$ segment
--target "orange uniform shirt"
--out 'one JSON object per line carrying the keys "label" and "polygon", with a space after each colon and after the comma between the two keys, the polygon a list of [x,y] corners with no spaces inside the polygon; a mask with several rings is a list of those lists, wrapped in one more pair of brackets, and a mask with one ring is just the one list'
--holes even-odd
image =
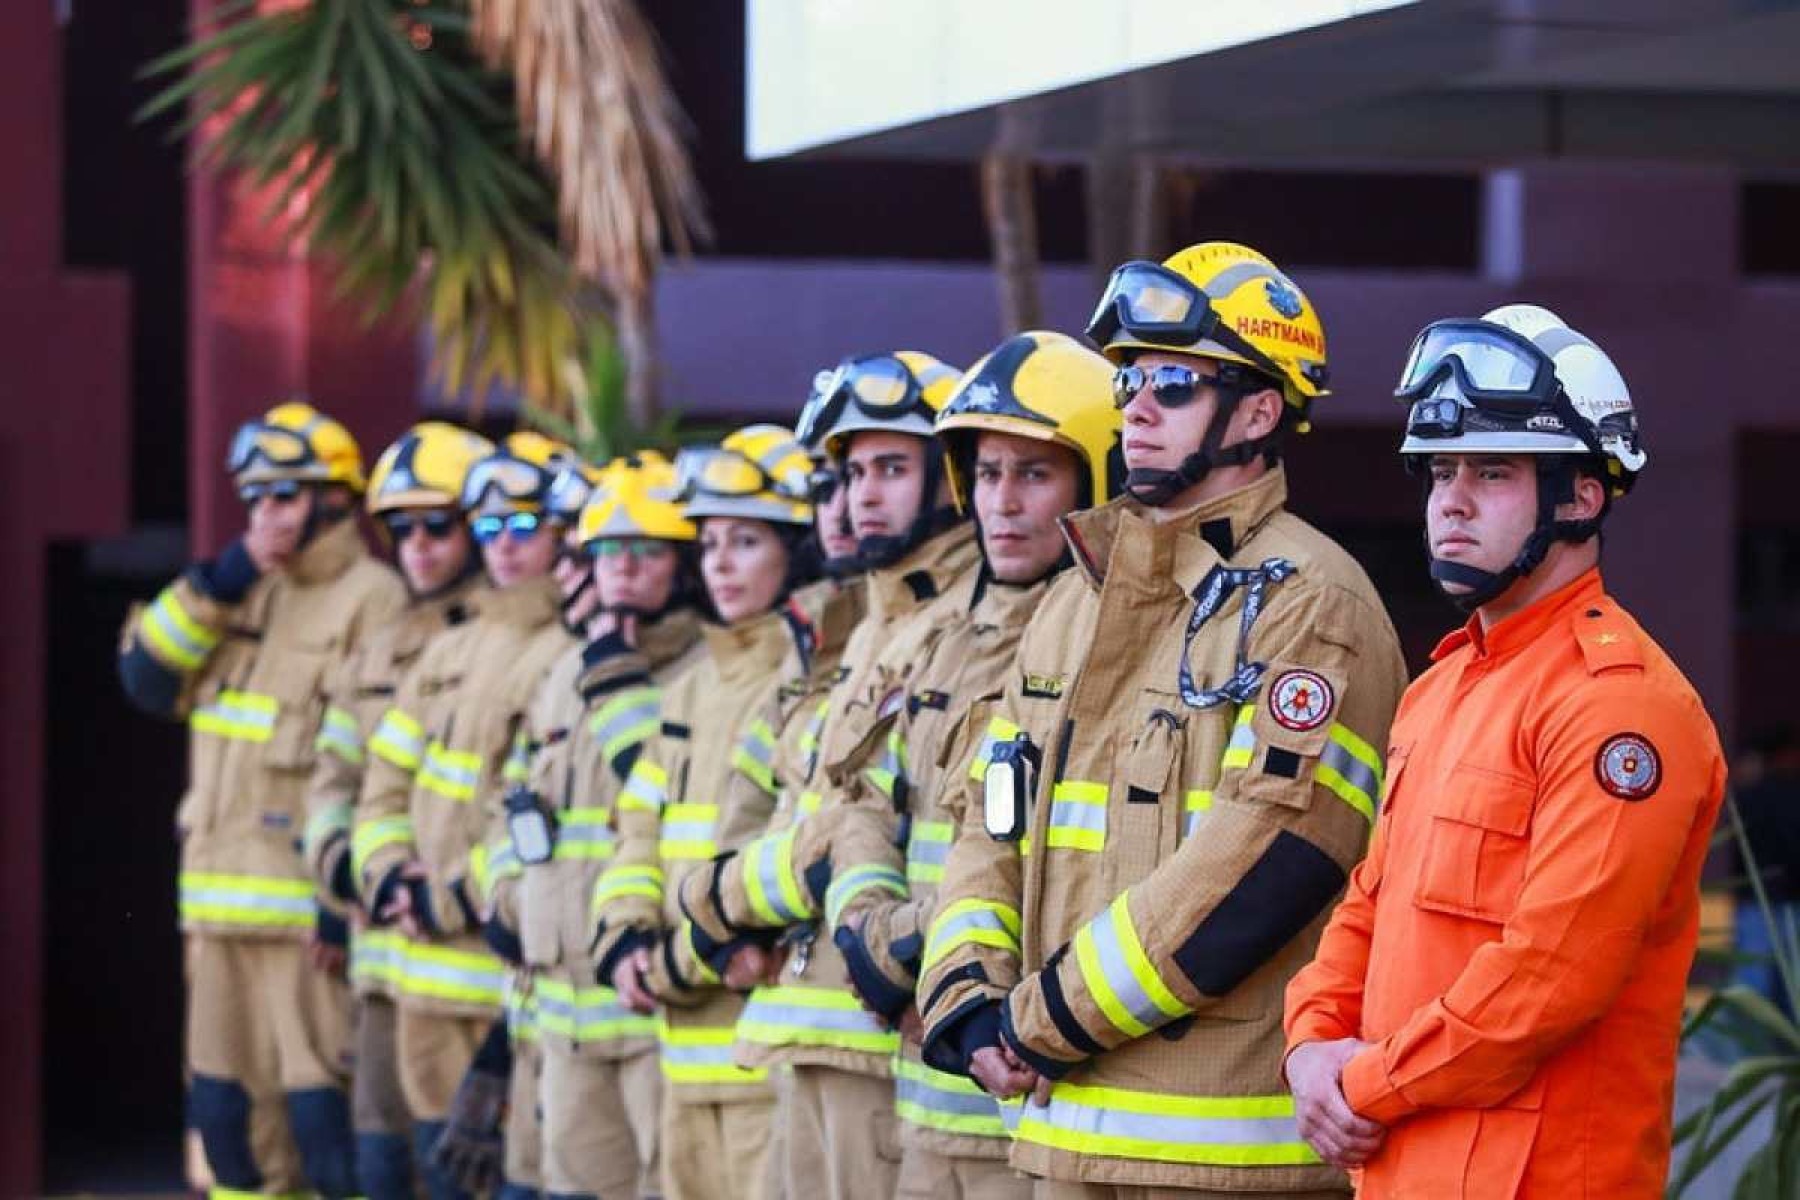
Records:
{"label": "orange uniform shirt", "polygon": [[1597,569],[1484,632],[1477,618],[1438,645],[1432,666],[1404,695],[1390,737],[1387,791],[1369,855],[1355,871],[1312,962],[1288,986],[1288,1045],[1357,1036],[1374,1044],[1344,1068],[1343,1093],[1354,1110],[1389,1127],[1386,1143],[1359,1175],[1361,1197],[1606,1197],[1661,1197],[1669,1160],[1672,1097],[1682,1005],[1698,932],[1698,877],[1722,799],[1726,770],[1713,724],[1689,682],[1636,622],[1606,595]]}

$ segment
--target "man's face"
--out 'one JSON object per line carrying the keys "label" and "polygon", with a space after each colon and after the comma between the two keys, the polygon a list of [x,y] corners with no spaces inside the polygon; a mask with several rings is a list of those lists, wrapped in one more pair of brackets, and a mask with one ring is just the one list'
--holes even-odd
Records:
{"label": "man's face", "polygon": [[533,530],[527,535],[509,527],[482,547],[484,567],[495,586],[503,589],[548,574],[556,556],[559,543],[555,528],[550,522],[540,519]]}
{"label": "man's face", "polygon": [[[1176,471],[1187,457],[1199,450],[1221,400],[1218,387],[1201,383],[1191,401],[1173,406],[1157,399],[1148,384],[1137,391],[1123,410],[1122,450],[1127,469]],[[1272,388],[1246,395],[1232,410],[1220,446],[1228,446],[1273,432],[1281,420],[1281,395]],[[1161,365],[1181,366],[1209,379],[1217,376],[1219,364],[1209,358],[1150,350],[1136,355],[1130,362],[1148,373]]]}
{"label": "man's face", "polygon": [[1065,446],[1004,434],[983,431],[978,438],[974,465],[973,504],[979,520],[986,558],[996,578],[1003,583],[1029,583],[1043,577],[1062,556],[1065,544],[1057,519],[1074,509],[1080,489],[1080,465],[1076,456]]}
{"label": "man's face", "polygon": [[316,488],[301,484],[291,489],[275,488],[260,495],[248,504],[248,529],[266,539],[290,545],[297,543],[318,500]]}
{"label": "man's face", "polygon": [[848,501],[855,537],[904,536],[920,514],[924,498],[926,442],[918,436],[884,431],[867,431],[852,434],[846,462]]}
{"label": "man's face", "polygon": [[849,490],[839,469],[839,479],[829,498],[815,504],[815,526],[820,547],[827,559],[843,559],[853,556],[857,549],[857,537],[848,520]]}
{"label": "man's face", "polygon": [[[1505,570],[1517,555],[1537,521],[1537,477],[1532,458],[1522,455],[1442,454],[1429,459],[1430,485],[1426,506],[1428,544],[1432,557],[1493,573]],[[1443,586],[1452,594],[1465,594],[1474,589],[1447,581]]]}
{"label": "man's face", "polygon": [[673,543],[650,538],[606,538],[596,544],[593,571],[602,606],[607,609],[649,613],[658,612],[668,603],[673,593],[678,565],[678,554]]}
{"label": "man's face", "polygon": [[394,516],[387,524],[394,537],[398,564],[411,591],[416,595],[432,595],[459,577],[469,562],[473,544],[467,525],[453,506],[408,509]]}

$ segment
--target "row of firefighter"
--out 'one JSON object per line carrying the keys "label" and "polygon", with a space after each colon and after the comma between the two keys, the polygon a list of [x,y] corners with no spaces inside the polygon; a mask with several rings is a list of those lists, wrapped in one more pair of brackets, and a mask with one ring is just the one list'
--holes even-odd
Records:
{"label": "row of firefighter", "polygon": [[1401,371],[1402,462],[1422,478],[1430,576],[1468,616],[1412,688],[1382,600],[1349,554],[1288,510],[1283,450],[1330,388],[1323,326],[1302,289],[1255,250],[1217,241],[1115,271],[1082,340],[1049,331],[1011,336],[965,371],[910,349],[855,357],[819,374],[792,427],[752,424],[711,445],[592,464],[536,432],[490,441],[442,421],[416,424],[365,470],[348,430],[305,402],[283,403],[236,433],[226,460],[248,518],[242,536],[168,586],[128,622],[119,673],[135,705],[188,723],[191,780],[177,812],[188,1009],[189,1114],[215,1193],[374,1197],[1050,1197],[1197,1194],[1424,1196],[1658,1195],[1669,1152],[1667,1109],[1701,853],[1723,789],[1717,742],[1693,690],[1601,584],[1598,533],[1646,463],[1625,382],[1602,350],[1551,312],[1525,303],[1426,327]]}

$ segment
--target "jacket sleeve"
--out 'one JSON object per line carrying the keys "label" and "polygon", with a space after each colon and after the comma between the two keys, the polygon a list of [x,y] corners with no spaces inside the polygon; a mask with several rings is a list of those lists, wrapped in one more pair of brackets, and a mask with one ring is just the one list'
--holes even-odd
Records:
{"label": "jacket sleeve", "polygon": [[975,744],[965,767],[946,771],[940,803],[957,827],[925,938],[919,969],[918,1006],[924,1026],[924,1060],[941,1070],[966,1073],[969,1052],[996,1041],[1001,1004],[1022,976],[1020,909],[1024,874],[1023,843],[993,839],[986,829],[981,784],[994,747],[1015,737],[1021,730],[1005,713],[1015,711],[1016,697],[1010,689],[1006,696],[971,705],[962,740]]}
{"label": "jacket sleeve", "polygon": [[323,905],[340,916],[356,901],[357,891],[351,866],[350,845],[355,805],[361,785],[366,757],[363,731],[356,715],[357,707],[353,698],[362,666],[360,653],[347,656],[329,674],[325,683],[326,703],[323,720],[315,745],[316,753],[305,796],[306,820],[302,853]]}
{"label": "jacket sleeve", "polygon": [[603,981],[620,954],[646,941],[663,929],[665,873],[659,854],[663,809],[667,805],[670,771],[663,763],[675,761],[670,747],[660,735],[643,747],[619,796],[615,814],[618,838],[614,855],[595,881],[590,908],[594,930],[593,955]]}
{"label": "jacket sleeve", "polygon": [[[1002,1035],[1012,1049],[1041,1073],[1056,1078],[1086,1059],[1214,1005],[1323,918],[1364,851],[1380,793],[1381,754],[1406,674],[1389,624],[1355,597],[1327,583],[1309,589],[1266,613],[1250,648],[1252,660],[1268,663],[1258,694],[1240,708],[1210,798],[1202,800],[1205,829],[1087,922],[1011,995],[1002,1015]],[[1284,684],[1310,689],[1302,700]]]}
{"label": "jacket sleeve", "polygon": [[373,903],[384,879],[399,866],[417,857],[415,830],[411,810],[411,794],[426,749],[426,730],[416,714],[423,711],[417,683],[431,668],[433,649],[428,649],[377,721],[364,747],[364,772],[351,835],[352,871],[361,893]]}
{"label": "jacket sleeve", "polygon": [[[1551,715],[1540,735],[1538,787],[1520,893],[1500,936],[1476,949],[1445,993],[1416,1010],[1398,1030],[1345,1064],[1344,1096],[1355,1111],[1386,1125],[1430,1108],[1495,1106],[1530,1081],[1542,1062],[1607,1011],[1637,966],[1640,949],[1665,907],[1673,880],[1696,878],[1723,792],[1725,771],[1707,716],[1692,697],[1645,685],[1640,671],[1613,671],[1596,677],[1592,686]],[[1609,749],[1636,756],[1630,767],[1655,772],[1648,792],[1624,798],[1603,786]]]}
{"label": "jacket sleeve", "polygon": [[198,563],[162,590],[149,605],[135,611],[123,635],[118,666],[121,683],[130,703],[151,715],[173,718],[184,716],[190,702],[188,685],[207,663],[220,641],[233,613],[260,575],[241,542],[234,542],[213,561]]}

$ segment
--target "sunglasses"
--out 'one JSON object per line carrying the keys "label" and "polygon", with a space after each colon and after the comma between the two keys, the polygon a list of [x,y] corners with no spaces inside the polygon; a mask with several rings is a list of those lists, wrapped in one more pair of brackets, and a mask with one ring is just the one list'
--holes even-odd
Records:
{"label": "sunglasses", "polygon": [[246,484],[237,489],[240,499],[245,505],[253,505],[260,500],[270,498],[283,502],[291,501],[299,496],[302,484],[298,481],[289,479],[278,480]]}
{"label": "sunglasses", "polygon": [[1119,367],[1113,377],[1113,400],[1115,407],[1123,409],[1147,386],[1159,406],[1176,410],[1192,403],[1205,388],[1212,387],[1230,391],[1253,391],[1274,385],[1238,368],[1233,364],[1221,363],[1217,374],[1207,375],[1180,364],[1162,364],[1149,368],[1133,365]]}
{"label": "sunglasses", "polygon": [[503,533],[515,540],[524,541],[534,536],[544,522],[541,515],[535,512],[516,512],[504,516],[492,515],[476,517],[470,523],[471,532],[478,544],[485,546],[497,540]]}
{"label": "sunglasses", "polygon": [[674,553],[673,547],[659,540],[636,538],[603,538],[589,543],[587,548],[595,558],[614,558],[628,555],[640,562],[658,560]]}
{"label": "sunglasses", "polygon": [[446,539],[454,532],[458,522],[454,516],[445,512],[431,512],[422,514],[392,513],[383,516],[382,521],[395,544],[403,543],[417,530],[421,530],[429,540],[438,541]]}

